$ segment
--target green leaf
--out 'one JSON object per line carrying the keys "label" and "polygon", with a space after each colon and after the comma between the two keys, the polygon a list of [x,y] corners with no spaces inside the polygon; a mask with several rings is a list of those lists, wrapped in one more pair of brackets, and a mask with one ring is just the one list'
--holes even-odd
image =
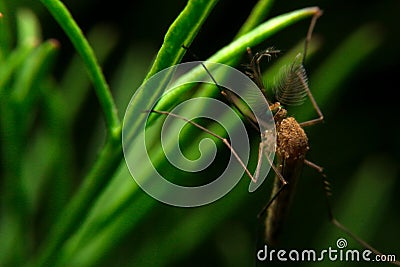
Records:
{"label": "green leaf", "polygon": [[158,53],[154,63],[146,78],[146,80],[158,72],[164,69],[180,62],[185,52],[182,46],[190,46],[190,45],[208,16],[211,12],[218,0],[189,0],[185,8],[171,25],[168,30],[164,38],[164,41]]}
{"label": "green leaf", "polygon": [[[290,12],[273,18],[265,22],[251,31],[235,40],[231,43],[221,49],[208,59],[207,61],[222,63],[229,65],[235,65],[238,60],[248,47],[251,47],[259,44],[277,32],[301,20],[319,13],[320,9],[317,7],[311,7]],[[178,96],[183,94],[192,88],[192,86],[181,86],[162,97],[154,109],[157,110],[168,111],[175,104],[175,99],[179,99]],[[194,80],[195,76],[204,74],[204,69],[201,68],[197,68],[186,75],[182,79]],[[151,122],[154,116],[153,116],[148,119]]]}
{"label": "green leaf", "polygon": [[267,16],[274,2],[274,0],[259,0],[252,10],[249,16],[240,29],[235,38],[236,39],[241,36],[247,33],[262,22]]}
{"label": "green leaf", "polygon": [[[122,154],[121,139],[115,138],[121,134],[112,134],[110,139],[107,142],[94,166],[84,180],[84,183],[65,209],[51,231],[48,238],[44,243],[43,248],[37,259],[36,266],[42,266],[48,264],[56,259],[59,252],[59,248],[65,241],[81,224],[80,224],[91,205],[103,188],[118,166],[122,158]],[[106,114],[109,130],[119,127],[119,122],[115,119],[114,107],[114,103],[109,92],[108,87],[93,55],[92,50],[68,11],[61,2],[54,0],[43,0],[43,2],[64,29],[83,58],[92,76],[103,110]],[[188,5],[171,26],[166,36],[164,43],[150,72],[155,72],[167,65],[172,65],[179,61],[180,54],[174,53],[178,48],[182,50],[181,55],[183,56],[182,44],[181,40],[192,40],[211,10],[216,1],[189,1]],[[147,92],[136,100],[142,102],[147,102],[158,92]]]}
{"label": "green leaf", "polygon": [[90,77],[91,77],[93,83],[105,117],[108,132],[112,138],[119,139],[121,126],[115,105],[110,90],[100,66],[92,49],[79,27],[68,10],[61,1],[55,0],[40,0],[43,3],[60,25],[68,36],[75,48],[82,58],[85,64]]}

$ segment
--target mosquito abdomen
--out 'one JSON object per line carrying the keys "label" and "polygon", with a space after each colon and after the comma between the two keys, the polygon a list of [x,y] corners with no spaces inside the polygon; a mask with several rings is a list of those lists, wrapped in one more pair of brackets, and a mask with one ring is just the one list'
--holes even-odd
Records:
{"label": "mosquito abdomen", "polygon": [[[277,149],[276,153],[277,157],[277,165],[279,171],[288,183],[285,187],[267,209],[267,213],[265,221],[265,238],[267,243],[271,245],[276,245],[281,234],[295,190],[296,184],[301,172],[303,166],[306,153],[309,149],[307,135],[294,118],[288,117],[277,123]],[[281,188],[282,184],[279,178],[275,177],[272,193],[273,197]]]}

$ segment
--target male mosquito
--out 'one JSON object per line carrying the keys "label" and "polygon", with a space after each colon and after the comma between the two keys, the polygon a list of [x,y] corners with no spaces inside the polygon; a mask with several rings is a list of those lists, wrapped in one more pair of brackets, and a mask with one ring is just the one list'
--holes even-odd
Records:
{"label": "male mosquito", "polygon": [[[349,235],[361,245],[376,254],[382,255],[382,253],[354,234],[337,220],[333,214],[330,202],[331,190],[322,167],[306,159],[306,155],[309,149],[308,138],[303,128],[323,122],[324,117],[308,86],[307,76],[304,66],[307,51],[317,19],[322,15],[322,10],[313,16],[306,37],[303,54],[298,54],[292,63],[282,70],[276,86],[273,90],[275,101],[265,100],[274,117],[277,141],[275,151],[276,163],[272,162],[266,153],[269,139],[268,133],[261,133],[261,141],[259,146],[257,166],[254,177],[249,171],[227,139],[211,131],[197,123],[179,115],[166,111],[151,110],[151,112],[175,117],[184,121],[221,140],[231,151],[253,182],[257,181],[260,166],[264,154],[276,175],[270,199],[257,216],[264,219],[265,231],[265,241],[272,245],[276,244],[282,229],[299,176],[304,164],[314,169],[320,174],[326,201],[330,221],[337,227]],[[273,48],[269,48],[253,55],[249,47],[247,51],[250,57],[247,74],[251,77],[268,100],[267,93],[261,77],[260,62],[265,58],[269,58],[281,52]],[[308,97],[318,117],[314,119],[298,123],[294,117],[288,116],[287,111],[283,106],[297,105],[302,104],[306,97]],[[256,119],[250,114],[243,112],[237,104],[238,98],[234,93],[220,86],[206,66],[202,63],[203,67],[221,93],[243,116],[255,129],[259,130]],[[394,261],[393,264],[400,266],[400,261]]]}

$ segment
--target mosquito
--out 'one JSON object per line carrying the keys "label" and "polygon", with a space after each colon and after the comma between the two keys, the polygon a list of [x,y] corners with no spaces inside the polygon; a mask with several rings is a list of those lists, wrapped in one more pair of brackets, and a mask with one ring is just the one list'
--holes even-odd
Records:
{"label": "mosquito", "polygon": [[[262,133],[258,151],[258,160],[254,177],[249,171],[227,139],[211,131],[197,123],[179,115],[166,111],[151,110],[150,112],[171,116],[186,122],[221,140],[230,150],[252,181],[256,183],[259,173],[262,159],[264,154],[276,175],[270,199],[258,215],[258,219],[264,219],[264,240],[272,245],[276,244],[281,233],[297,183],[304,165],[308,166],[317,171],[320,175],[330,222],[347,234],[364,247],[379,255],[383,254],[356,235],[343,225],[334,217],[330,201],[331,193],[331,187],[322,167],[306,159],[306,155],[309,149],[308,138],[303,128],[321,123],[325,119],[309,88],[307,76],[304,66],[307,51],[317,19],[322,15],[322,10],[313,16],[307,32],[303,54],[298,54],[292,64],[283,69],[274,90],[274,101],[269,100],[262,78],[260,63],[265,58],[269,59],[281,52],[277,49],[269,48],[253,55],[250,48],[246,48],[250,59],[247,73],[254,81],[265,96],[266,104],[272,112],[275,123],[277,141],[275,149],[276,163],[272,162],[267,153],[270,137],[268,132]],[[284,106],[301,105],[307,96],[317,114],[317,118],[302,122],[297,122],[295,118],[290,116]],[[219,85],[205,65],[202,62],[202,66],[210,77],[220,92],[243,116],[255,129],[259,130],[256,119],[250,114],[243,112],[237,104],[237,96],[233,93]],[[393,264],[400,266],[400,261],[394,261]]]}

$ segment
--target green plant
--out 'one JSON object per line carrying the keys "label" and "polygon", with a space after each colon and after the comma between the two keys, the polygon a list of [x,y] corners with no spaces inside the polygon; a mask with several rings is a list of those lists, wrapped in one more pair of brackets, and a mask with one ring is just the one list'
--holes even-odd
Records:
{"label": "green plant", "polygon": [[[95,266],[115,263],[110,255],[116,254],[116,248],[127,248],[120,253],[124,259],[122,266],[161,266],[183,261],[211,236],[215,238],[216,247],[221,246],[219,257],[228,257],[219,261],[228,266],[239,263],[247,264],[252,257],[252,243],[248,239],[248,230],[244,230],[236,219],[232,225],[226,225],[235,214],[242,212],[252,203],[245,189],[247,182],[242,182],[225,198],[211,205],[188,211],[170,207],[164,210],[152,199],[141,191],[131,178],[123,160],[121,140],[121,115],[123,106],[117,103],[118,94],[133,95],[132,81],[114,82],[115,86],[123,89],[113,95],[101,69],[101,63],[110,55],[116,44],[115,39],[105,37],[113,33],[102,27],[91,35],[91,46],[63,3],[57,0],[40,0],[68,36],[82,61],[89,77],[82,75],[81,61],[72,61],[60,80],[56,79],[52,67],[60,46],[54,39],[42,41],[39,22],[34,13],[26,9],[19,9],[15,19],[17,24],[16,31],[12,25],[11,4],[0,1],[0,11],[3,15],[0,26],[0,76],[2,188],[0,228],[0,263],[8,266]],[[363,59],[370,55],[380,44],[381,40],[375,27],[367,25],[362,27],[339,45],[337,49],[311,75],[311,85],[323,85],[324,90],[314,90],[321,107],[328,109],[330,103],[339,98],[341,85]],[[209,60],[237,66],[247,46],[256,46],[283,29],[313,15],[319,9],[309,8],[295,10],[262,22],[267,17],[272,1],[259,1],[232,42],[211,56]],[[135,81],[145,80],[164,68],[181,62],[185,52],[181,45],[190,46],[218,1],[191,0],[170,26],[151,68]],[[75,183],[77,163],[74,159],[73,142],[72,136],[79,111],[89,93],[91,80],[106,124],[100,133],[105,136],[99,152],[88,146],[89,154],[98,154],[88,168],[81,182]],[[380,161],[370,164],[379,170],[387,168],[387,185],[394,184],[392,166]],[[168,95],[159,106],[165,110],[176,103],[176,95]],[[135,101],[150,101],[163,93],[156,90]],[[135,58],[124,65],[119,66],[116,76],[121,75],[132,67]],[[133,236],[133,247],[122,246],[126,236]],[[300,118],[313,116],[306,107],[298,112]],[[232,236],[229,244],[221,244],[218,236]],[[135,243],[135,235],[146,232],[147,239],[140,239],[140,244]],[[156,163],[162,169],[166,161],[162,156]],[[390,187],[382,186],[382,195],[389,194]],[[316,242],[316,246],[326,246],[327,240]],[[166,222],[158,229],[155,220]],[[257,199],[267,199],[266,195],[258,194]],[[253,206],[252,212],[255,216],[259,207]],[[362,215],[372,214],[375,210],[369,210]],[[361,227],[353,226],[354,231],[361,231]],[[189,140],[183,138],[182,142],[189,144]],[[146,228],[151,222],[156,226]],[[377,37],[370,39],[371,34]],[[379,184],[371,186],[379,188]]]}

